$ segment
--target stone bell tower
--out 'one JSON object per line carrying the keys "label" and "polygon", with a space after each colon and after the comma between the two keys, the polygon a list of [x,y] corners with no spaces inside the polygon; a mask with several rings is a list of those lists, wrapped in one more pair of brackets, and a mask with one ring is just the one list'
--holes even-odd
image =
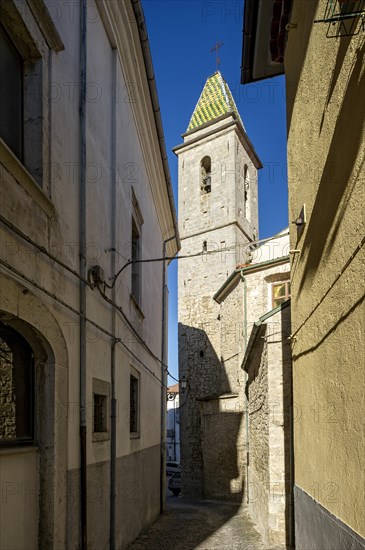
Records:
{"label": "stone bell tower", "polygon": [[178,270],[179,376],[187,378],[187,388],[181,398],[180,410],[181,420],[181,451],[183,492],[191,495],[240,500],[244,491],[245,449],[243,409],[245,405],[244,382],[236,349],[240,337],[236,327],[223,326],[220,317],[220,306],[212,300],[214,294],[238,265],[247,262],[248,243],[258,238],[258,211],[257,172],[262,166],[246,132],[230,90],[219,70],[208,78],[196,106],[181,145],[173,149],[178,157],[179,181],[179,229],[182,246],[181,255],[203,254],[199,256],[180,260]]}

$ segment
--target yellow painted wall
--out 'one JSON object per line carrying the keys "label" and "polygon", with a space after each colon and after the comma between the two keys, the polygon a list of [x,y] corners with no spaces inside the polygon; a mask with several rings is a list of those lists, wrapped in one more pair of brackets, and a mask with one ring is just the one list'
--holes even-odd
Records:
{"label": "yellow painted wall", "polygon": [[361,535],[365,535],[364,491],[365,483],[364,473],[365,441],[364,425],[365,355],[365,253],[363,240],[365,232],[365,178],[364,169],[365,147],[364,117],[365,107],[365,32],[351,38],[326,38],[327,24],[312,22],[322,17],[327,1],[295,0],[290,22],[298,27],[290,29],[285,61],[287,84],[288,129],[289,216],[291,221],[297,218],[304,203],[307,210],[307,225],[298,243],[295,225],[291,228],[291,247],[300,249],[301,253],[292,257],[292,284],[293,366],[295,417],[295,468],[296,484]]}

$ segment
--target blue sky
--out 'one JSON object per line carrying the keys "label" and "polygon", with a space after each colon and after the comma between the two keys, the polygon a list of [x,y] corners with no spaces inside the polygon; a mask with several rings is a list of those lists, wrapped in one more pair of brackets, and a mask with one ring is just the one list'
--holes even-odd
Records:
{"label": "blue sky", "polygon": [[[283,76],[244,86],[240,85],[240,73],[242,45],[243,0],[142,0],[146,19],[156,79],[175,198],[177,205],[177,159],[170,149],[182,142],[181,134],[185,132],[194,109],[206,80],[216,69],[215,54],[208,51],[219,41],[225,43],[220,50],[221,65],[220,69],[231,90],[247,132],[264,166],[259,175],[259,237],[264,238],[278,232],[288,224],[286,161],[285,82]],[[169,268],[169,290],[170,294],[169,317],[169,370],[178,379],[177,330],[177,287],[176,283],[177,265],[175,260]]]}

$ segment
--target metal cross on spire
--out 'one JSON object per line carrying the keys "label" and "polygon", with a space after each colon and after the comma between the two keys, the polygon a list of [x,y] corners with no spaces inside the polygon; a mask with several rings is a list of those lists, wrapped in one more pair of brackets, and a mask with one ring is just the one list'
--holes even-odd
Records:
{"label": "metal cross on spire", "polygon": [[216,67],[217,71],[219,70],[219,66],[221,62],[220,58],[219,57],[219,48],[221,48],[224,44],[223,42],[219,42],[217,41],[214,47],[210,49],[210,53],[214,51],[216,52]]}

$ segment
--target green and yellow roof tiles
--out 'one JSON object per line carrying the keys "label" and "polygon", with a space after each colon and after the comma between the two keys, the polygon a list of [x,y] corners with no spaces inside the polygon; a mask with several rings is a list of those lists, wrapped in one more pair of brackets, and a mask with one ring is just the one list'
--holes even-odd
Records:
{"label": "green and yellow roof tiles", "polygon": [[223,115],[233,112],[242,123],[242,121],[239,114],[234,100],[228,85],[219,71],[218,71],[208,78],[202,92],[189,123],[187,131],[190,131],[196,129],[205,124],[213,121]]}

